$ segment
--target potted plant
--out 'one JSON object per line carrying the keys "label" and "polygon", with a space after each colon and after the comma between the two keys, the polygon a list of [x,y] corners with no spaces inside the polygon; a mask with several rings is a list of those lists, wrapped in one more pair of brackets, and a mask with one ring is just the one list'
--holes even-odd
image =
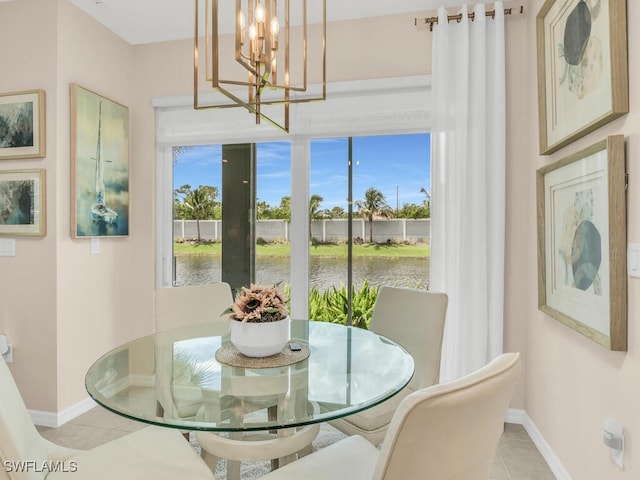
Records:
{"label": "potted plant", "polygon": [[280,289],[278,285],[261,285],[251,284],[248,288],[244,287],[236,294],[235,301],[223,314],[230,314],[231,328],[231,341],[241,354],[252,357],[265,357],[280,353],[289,340],[290,332],[290,322],[287,305],[289,300]]}

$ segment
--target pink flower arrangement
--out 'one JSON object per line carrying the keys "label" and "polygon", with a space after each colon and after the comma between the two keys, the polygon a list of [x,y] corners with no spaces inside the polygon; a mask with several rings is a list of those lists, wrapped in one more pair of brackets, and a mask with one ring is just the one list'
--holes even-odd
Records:
{"label": "pink flower arrangement", "polygon": [[278,285],[272,285],[268,286],[251,284],[249,288],[244,287],[237,293],[234,303],[223,314],[231,314],[230,318],[238,321],[247,322],[273,322],[281,320],[287,317],[287,307],[288,299],[278,287]]}

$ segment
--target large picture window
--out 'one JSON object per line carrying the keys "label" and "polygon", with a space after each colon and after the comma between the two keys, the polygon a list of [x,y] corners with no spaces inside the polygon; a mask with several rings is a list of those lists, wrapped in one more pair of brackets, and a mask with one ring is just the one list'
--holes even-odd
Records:
{"label": "large picture window", "polygon": [[[429,134],[410,134],[310,140],[309,225],[309,259],[310,317],[329,321],[341,321],[367,327],[378,288],[384,284],[428,289],[430,217]],[[219,144],[174,148],[173,177],[174,206],[173,211],[173,277],[175,286],[190,285],[222,281],[223,234],[222,182],[223,148]],[[256,144],[256,188],[255,211],[249,220],[253,222],[255,260],[253,282],[265,284],[290,284],[291,256],[291,148],[289,142],[265,142]],[[322,302],[349,297],[363,308],[338,312]],[[237,212],[233,205],[223,211]]]}
{"label": "large picture window", "polygon": [[[254,224],[255,270],[252,277],[256,282],[271,283],[283,282],[290,285],[292,318],[313,317],[310,294],[346,290],[349,283],[360,292],[366,285],[373,291],[383,284],[428,288],[428,252],[430,191],[429,140],[429,77],[413,77],[348,83],[336,87],[342,93],[326,102],[301,105],[294,116],[291,136],[250,124],[245,116],[228,111],[193,112],[188,106],[176,108],[176,99],[157,100],[158,190],[157,226],[158,250],[158,286],[181,285],[223,280],[220,265],[222,256],[221,233],[229,208],[221,215],[224,190],[220,175],[224,162],[220,153],[224,145],[245,144],[255,145],[255,205],[250,215]],[[202,186],[208,218],[196,219],[194,210],[185,205],[185,198]],[[205,168],[207,172],[193,173],[196,166]],[[358,111],[358,122],[353,121],[353,111]]]}

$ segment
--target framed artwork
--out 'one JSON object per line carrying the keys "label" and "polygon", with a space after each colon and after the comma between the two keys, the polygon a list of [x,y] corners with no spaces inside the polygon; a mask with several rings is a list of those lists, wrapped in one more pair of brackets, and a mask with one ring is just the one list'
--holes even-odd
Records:
{"label": "framed artwork", "polygon": [[71,84],[71,168],[72,172],[71,189],[71,221],[72,236],[77,238],[92,237],[123,237],[129,235],[129,112],[127,107],[113,101],[75,84]]}
{"label": "framed artwork", "polygon": [[540,154],[549,154],[622,115],[628,112],[628,86],[626,0],[546,0],[537,16],[537,45]]}
{"label": "framed artwork", "polygon": [[46,219],[45,202],[46,186],[44,169],[33,169],[29,170],[0,170],[0,236],[46,236]]}
{"label": "framed artwork", "polygon": [[27,158],[45,157],[45,90],[33,90],[0,94],[0,159]]}
{"label": "framed artwork", "polygon": [[537,171],[538,271],[538,301],[540,310],[611,350],[627,350],[626,223],[624,136],[613,136]]}

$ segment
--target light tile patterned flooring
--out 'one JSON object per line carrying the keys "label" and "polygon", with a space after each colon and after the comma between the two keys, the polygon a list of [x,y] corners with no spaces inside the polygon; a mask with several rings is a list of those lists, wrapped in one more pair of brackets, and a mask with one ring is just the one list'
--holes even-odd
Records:
{"label": "light tile patterned flooring", "polygon": [[[96,407],[86,413],[58,428],[37,427],[43,436],[53,442],[70,448],[89,449],[141,428],[143,424],[120,417],[100,407]],[[555,477],[522,426],[513,424],[506,424],[498,449],[489,480],[555,480]]]}

